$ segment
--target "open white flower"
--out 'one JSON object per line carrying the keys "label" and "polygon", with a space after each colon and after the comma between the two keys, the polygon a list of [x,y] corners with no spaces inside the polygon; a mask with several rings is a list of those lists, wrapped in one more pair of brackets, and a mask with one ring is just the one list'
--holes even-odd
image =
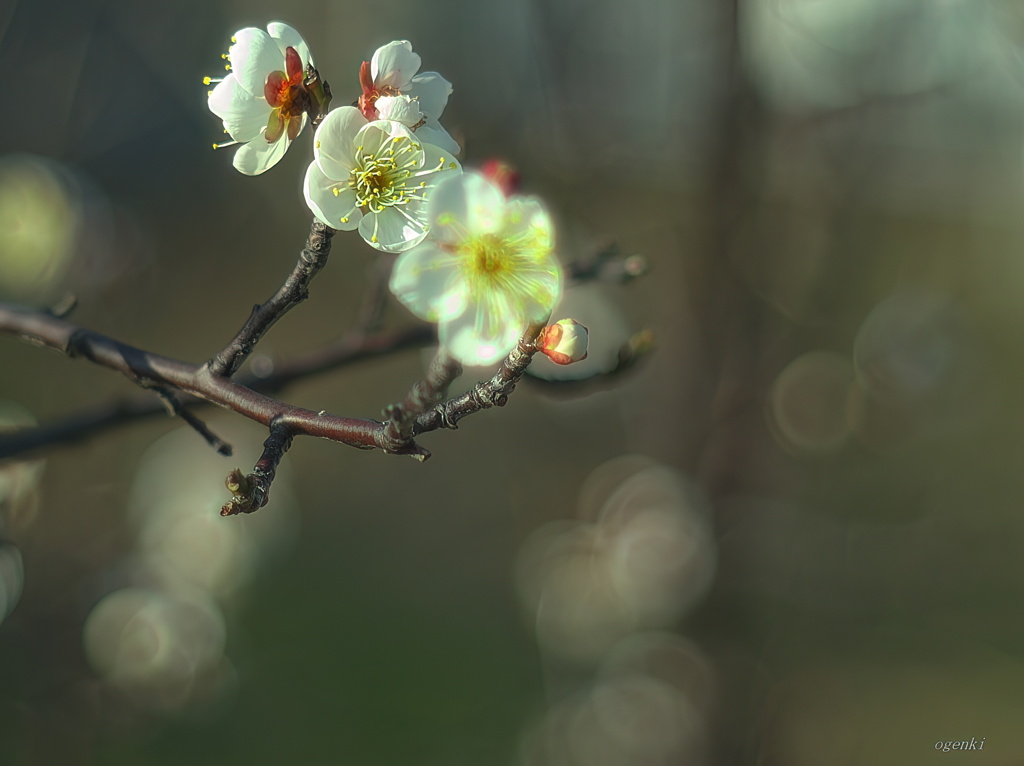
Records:
{"label": "open white flower", "polygon": [[426,241],[398,257],[390,281],[390,289],[415,315],[439,324],[440,342],[454,358],[468,365],[489,365],[509,353],[530,323],[546,321],[561,292],[560,268],[553,253],[553,225],[545,208],[536,198],[505,197],[499,187],[482,175],[471,172],[445,181],[432,192],[429,207],[430,231]]}
{"label": "open white flower", "polygon": [[232,141],[215,146],[242,144],[236,152],[233,161],[234,168],[247,175],[260,175],[278,162],[305,126],[310,105],[310,95],[304,84],[305,69],[313,64],[307,44],[294,28],[280,22],[271,22],[266,31],[251,27],[240,30],[232,38],[233,44],[225,55],[230,73],[222,79],[205,78],[207,84],[218,83],[209,94],[208,103],[212,112],[223,120],[224,126]]}
{"label": "open white flower", "polygon": [[360,82],[363,92],[358,101],[359,108],[368,120],[382,119],[398,121],[415,131],[419,139],[454,154],[460,152],[460,147],[440,124],[439,119],[452,92],[452,84],[435,72],[417,74],[421,64],[421,57],[413,51],[410,41],[401,40],[392,42],[377,49],[369,62],[363,62],[360,71]]}
{"label": "open white flower", "polygon": [[428,229],[426,202],[432,188],[448,176],[461,173],[461,166],[449,153],[414,136],[409,128],[395,121],[379,120],[368,123],[357,108],[345,106],[331,111],[317,129],[314,142],[314,159],[305,176],[304,191],[307,204],[320,221],[335,229],[348,230],[358,229],[363,238],[375,248],[388,252],[402,252],[422,241]]}

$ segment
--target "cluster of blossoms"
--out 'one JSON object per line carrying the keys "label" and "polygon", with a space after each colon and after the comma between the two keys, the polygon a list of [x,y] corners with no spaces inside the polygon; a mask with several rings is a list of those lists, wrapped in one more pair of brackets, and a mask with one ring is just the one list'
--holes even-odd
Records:
{"label": "cluster of blossoms", "polygon": [[[418,73],[422,62],[408,41],[395,41],[379,48],[357,73],[361,92],[354,104],[329,110],[331,91],[316,69],[307,44],[294,28],[276,21],[265,29],[247,28],[236,33],[226,55],[228,75],[219,79],[210,78],[209,108],[222,122],[232,141],[217,146],[240,144],[232,164],[245,175],[259,175],[277,164],[308,122],[315,126],[313,158],[303,184],[305,200],[316,218],[328,227],[345,231],[357,230],[366,242],[382,252],[399,253],[390,282],[392,292],[415,314],[439,325],[440,344],[454,357],[465,364],[490,364],[507,355],[528,325],[546,322],[561,293],[561,272],[554,253],[552,220],[540,200],[512,195],[507,170],[465,173],[455,156],[461,148],[439,122],[453,87],[436,72]],[[544,329],[537,348],[561,365],[586,357],[586,328],[568,319]]]}

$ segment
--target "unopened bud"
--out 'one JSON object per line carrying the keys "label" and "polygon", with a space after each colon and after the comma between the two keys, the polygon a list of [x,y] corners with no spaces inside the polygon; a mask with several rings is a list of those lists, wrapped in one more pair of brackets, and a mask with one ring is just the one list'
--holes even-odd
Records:
{"label": "unopened bud", "polygon": [[557,364],[566,365],[583,360],[587,357],[589,333],[587,327],[571,319],[564,319],[544,328],[538,339],[537,349]]}

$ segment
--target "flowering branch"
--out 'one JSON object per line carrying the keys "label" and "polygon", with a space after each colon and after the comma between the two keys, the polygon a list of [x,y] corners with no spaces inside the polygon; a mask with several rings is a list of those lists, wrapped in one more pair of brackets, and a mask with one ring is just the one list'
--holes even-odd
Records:
{"label": "flowering branch", "polygon": [[[461,418],[491,406],[503,406],[531,360],[542,325],[532,326],[502,364],[496,376],[459,397],[437,404],[461,367],[444,353],[438,355],[425,377],[400,404],[390,410],[388,422],[332,415],[289,405],[235,381],[211,373],[207,365],[197,365],[141,350],[47,313],[0,303],[0,332],[40,346],[51,348],[73,358],[82,358],[120,372],[141,387],[158,390],[165,398],[168,393],[193,397],[245,416],[270,428],[263,454],[251,474],[244,476],[236,469],[227,479],[234,498],[221,511],[226,515],[253,511],[265,505],[278,463],[296,435],[315,436],[362,449],[380,449],[388,453],[409,455],[424,461],[431,453],[414,441],[413,436],[443,427],[454,428]],[[368,356],[382,348],[397,348],[401,343],[423,342],[422,334],[393,335],[376,350],[370,342],[348,352],[347,360]],[[116,420],[140,415],[141,409],[124,408],[101,413],[101,420]],[[305,360],[305,368],[293,367],[291,375],[323,368],[322,360]],[[73,424],[77,429],[96,427],[97,417],[82,419]],[[22,447],[41,447],[39,434],[22,442]],[[14,453],[7,441],[0,440],[0,457]],[[209,440],[217,447],[226,446],[210,434]]]}

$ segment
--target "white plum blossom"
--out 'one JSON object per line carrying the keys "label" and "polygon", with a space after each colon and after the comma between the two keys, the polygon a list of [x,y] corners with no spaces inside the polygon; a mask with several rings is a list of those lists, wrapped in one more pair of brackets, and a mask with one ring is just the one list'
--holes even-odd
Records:
{"label": "white plum blossom", "polygon": [[305,176],[304,191],[307,204],[320,221],[334,229],[357,230],[372,247],[387,252],[401,252],[421,243],[428,229],[427,199],[433,187],[446,178],[462,172],[460,164],[446,151],[423,141],[402,123],[388,120],[367,121],[356,107],[345,106],[331,111],[317,129],[314,139],[314,159]]}
{"label": "white plum blossom", "polygon": [[252,27],[236,31],[227,55],[229,73],[223,79],[205,78],[204,83],[218,83],[209,94],[208,102],[210,110],[221,119],[232,141],[214,147],[241,144],[234,156],[233,166],[246,175],[259,175],[277,163],[306,125],[310,98],[303,81],[306,68],[314,64],[307,44],[295,29],[281,22],[271,22],[265,31]]}
{"label": "white plum blossom", "polygon": [[395,263],[390,284],[391,291],[417,316],[439,324],[440,344],[455,358],[466,365],[490,365],[506,355],[531,323],[545,322],[561,293],[561,272],[553,251],[553,224],[547,211],[536,198],[506,197],[499,186],[479,173],[468,173],[445,181],[432,192],[429,205],[430,232],[426,241],[401,255]]}
{"label": "white plum blossom", "polygon": [[421,57],[413,51],[410,41],[401,40],[392,42],[377,49],[369,62],[363,62],[360,71],[360,82],[363,92],[358,101],[359,108],[368,120],[385,119],[400,122],[415,131],[419,139],[454,154],[460,151],[459,146],[438,121],[452,92],[452,84],[435,72],[417,73],[421,64]]}

